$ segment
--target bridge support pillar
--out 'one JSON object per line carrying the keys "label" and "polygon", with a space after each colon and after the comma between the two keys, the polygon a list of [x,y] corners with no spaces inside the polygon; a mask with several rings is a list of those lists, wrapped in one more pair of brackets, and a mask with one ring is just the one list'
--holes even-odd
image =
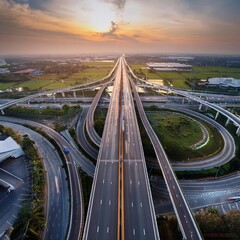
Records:
{"label": "bridge support pillar", "polygon": [[2,115],[6,115],[5,114],[2,108],[1,111]]}
{"label": "bridge support pillar", "polygon": [[230,119],[229,118],[228,118],[225,124],[226,127],[229,123],[230,121]]}
{"label": "bridge support pillar", "polygon": [[238,126],[236,133],[239,137],[240,134],[240,126]]}
{"label": "bridge support pillar", "polygon": [[65,97],[65,93],[63,91],[62,93],[62,97]]}
{"label": "bridge support pillar", "polygon": [[73,95],[75,99],[76,97],[76,91],[73,91]]}
{"label": "bridge support pillar", "polygon": [[202,102],[199,106],[199,111],[202,110]]}
{"label": "bridge support pillar", "polygon": [[215,117],[215,120],[218,118],[219,114],[218,110]]}

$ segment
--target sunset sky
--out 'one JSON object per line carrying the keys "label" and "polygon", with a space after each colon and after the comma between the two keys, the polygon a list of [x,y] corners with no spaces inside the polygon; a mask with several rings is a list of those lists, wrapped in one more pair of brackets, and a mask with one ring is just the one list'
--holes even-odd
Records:
{"label": "sunset sky", "polygon": [[15,54],[28,54],[105,53],[179,53],[188,54],[192,53],[211,54],[240,54],[240,0],[116,0],[0,0],[0,55]]}

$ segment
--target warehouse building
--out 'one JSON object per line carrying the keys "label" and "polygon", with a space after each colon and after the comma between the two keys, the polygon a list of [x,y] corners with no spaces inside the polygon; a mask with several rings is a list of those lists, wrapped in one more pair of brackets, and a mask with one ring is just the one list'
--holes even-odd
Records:
{"label": "warehouse building", "polygon": [[146,63],[148,69],[157,71],[170,72],[188,72],[192,71],[192,65],[185,64],[179,63],[175,63],[169,62],[171,63],[164,62],[162,63]]}
{"label": "warehouse building", "polygon": [[207,84],[207,85],[215,87],[236,88],[240,88],[240,79],[230,78],[209,78]]}

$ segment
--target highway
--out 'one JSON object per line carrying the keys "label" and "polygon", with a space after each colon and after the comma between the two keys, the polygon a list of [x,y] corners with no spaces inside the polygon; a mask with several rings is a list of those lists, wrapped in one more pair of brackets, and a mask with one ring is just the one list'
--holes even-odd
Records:
{"label": "highway", "polygon": [[[236,148],[234,139],[231,135],[224,127],[214,120],[204,115],[194,111],[190,110],[188,106],[176,104],[164,104],[154,103],[154,106],[157,106],[159,108],[167,108],[176,111],[181,112],[202,120],[215,127],[223,137],[224,144],[224,148],[220,152],[210,156],[207,156],[201,159],[188,162],[189,161],[183,162],[171,162],[172,167],[176,171],[192,171],[197,170],[208,169],[222,165],[228,162],[235,156],[235,152]],[[81,143],[83,143],[83,139],[92,149],[92,147],[84,137],[84,132],[82,128],[83,127],[79,127],[78,133],[80,133],[81,137]],[[89,151],[89,154],[93,153],[94,150],[96,153],[96,149],[88,150],[88,146],[84,148]],[[154,162],[151,166],[159,165]],[[154,101],[157,101],[158,97],[154,97]],[[144,106],[147,104],[143,104]]]}
{"label": "highway", "polygon": [[46,209],[46,223],[44,235],[44,239],[55,240],[65,239],[67,234],[68,227],[69,211],[69,194],[68,185],[66,179],[66,173],[62,167],[62,163],[60,158],[57,152],[50,142],[43,137],[38,133],[30,129],[20,125],[12,123],[0,121],[0,124],[4,126],[9,127],[19,132],[23,135],[27,134],[35,143],[40,153],[44,160],[43,162],[45,167],[47,180]]}
{"label": "highway", "polygon": [[136,89],[135,85],[131,79],[131,83],[136,102],[140,117],[147,133],[152,143],[165,181],[168,189],[169,193],[180,228],[184,239],[202,239],[201,234],[194,219],[191,211],[186,200],[178,183],[178,181],[172,169],[171,165],[163,148],[157,136],[153,130],[147,118],[142,105],[141,100]]}
{"label": "highway", "polygon": [[[235,173],[235,174],[228,176],[217,178],[208,179],[202,180],[180,180],[179,183],[185,195],[188,200],[190,206],[194,209],[198,209],[212,206],[216,207],[219,211],[224,213],[223,206],[228,207],[228,211],[235,209],[236,210],[240,209],[239,202],[229,202],[228,197],[239,196],[240,192],[239,186],[240,182],[240,173]],[[158,177],[152,177],[151,181],[153,194],[155,201],[156,212],[161,215],[172,214],[173,212],[172,206],[169,197],[164,181]]]}
{"label": "highway", "polygon": [[84,168],[86,172],[93,176],[94,170],[94,166],[89,162],[83,159],[80,153],[74,148],[59,134],[52,129],[46,126],[32,121],[14,118],[0,116],[0,121],[4,121],[16,123],[21,124],[26,124],[35,127],[39,128],[46,133],[51,137],[57,142],[61,149],[65,146],[71,149],[69,153],[64,155],[66,159],[68,172],[69,173],[71,201],[70,219],[69,228],[68,232],[67,239],[72,240],[80,238],[83,227],[83,203],[81,185],[79,177],[77,172],[76,163],[81,164]]}
{"label": "highway", "polygon": [[156,220],[144,158],[143,151],[132,98],[131,92],[127,78],[126,71],[123,65],[123,61],[121,59],[116,74],[113,91],[110,102],[99,152],[89,205],[83,239],[159,239],[159,237]]}
{"label": "highway", "polygon": [[124,181],[124,203],[125,239],[160,239],[157,226],[155,214],[147,171],[141,138],[137,120],[131,89],[125,65],[123,63],[123,100],[124,104],[123,115],[123,143],[124,153],[123,157],[124,171],[123,177]]}
{"label": "highway", "polygon": [[99,152],[92,188],[84,231],[83,239],[118,239],[119,232],[118,231],[119,211],[118,206],[118,182],[119,148],[118,144],[119,140],[119,128],[118,126],[120,106],[120,96],[119,92],[121,80],[121,64],[119,64],[116,74],[113,90],[105,125]]}
{"label": "highway", "polygon": [[99,90],[94,98],[90,107],[87,114],[86,121],[86,129],[88,134],[90,138],[96,146],[100,146],[101,140],[101,139],[97,133],[96,132],[94,126],[94,113],[95,111],[101,96],[103,92],[109,83],[105,83]]}
{"label": "highway", "polygon": [[[107,84],[103,84],[94,99],[86,117],[86,111],[82,113],[86,121],[86,126],[88,133],[95,144],[100,146],[96,169],[92,163],[84,158],[80,152],[71,146],[68,142],[52,129],[34,122],[11,118],[0,117],[0,120],[28,124],[35,127],[39,127],[56,141],[62,149],[64,145],[70,149],[70,153],[65,154],[70,179],[71,201],[71,207],[69,228],[67,239],[80,239],[83,228],[83,213],[81,184],[77,173],[76,164],[80,165],[84,171],[94,178],[87,216],[83,239],[159,239],[159,235],[156,222],[154,209],[145,161],[133,99],[132,90],[136,101],[140,117],[154,147],[160,167],[164,177],[173,207],[177,217],[184,239],[202,239],[201,234],[194,220],[193,216],[166,155],[156,135],[148,121],[135,85],[127,73],[128,70],[134,75],[123,57],[120,59],[111,72],[104,80],[109,79],[114,73],[115,78],[113,91],[105,124],[102,141],[94,130],[93,115],[103,91]],[[221,107],[185,92],[164,87],[158,88],[172,92],[198,102],[214,109],[232,120],[236,125],[240,127],[240,119]],[[51,93],[70,91],[77,91],[76,87],[83,87],[98,83],[104,79],[102,79],[91,83],[58,90],[40,93],[5,103],[0,106],[0,110],[17,103]],[[191,167],[189,163],[183,163],[183,166],[172,164],[178,170],[195,169],[210,168],[216,165],[216,158],[204,164],[199,161]],[[225,144],[225,154],[220,157],[225,159],[230,157],[235,150],[232,137],[227,139],[228,143],[233,147],[228,150]],[[89,145],[87,152],[93,151]],[[91,156],[96,155],[96,151]]]}

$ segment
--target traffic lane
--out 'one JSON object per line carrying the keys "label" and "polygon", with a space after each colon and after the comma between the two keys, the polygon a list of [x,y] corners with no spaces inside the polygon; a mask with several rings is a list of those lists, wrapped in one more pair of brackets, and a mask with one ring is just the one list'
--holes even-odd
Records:
{"label": "traffic lane", "polygon": [[[234,193],[230,191],[228,192],[223,191],[204,193],[199,193],[195,192],[187,193],[186,197],[192,209],[196,209],[194,210],[210,207],[215,207],[219,209],[217,210],[221,210],[221,205],[225,205],[227,206],[233,204],[233,205],[237,202],[232,202],[228,200],[229,197],[233,197],[237,194],[238,196],[240,192],[239,189],[235,189]],[[154,200],[155,206],[155,207],[157,214],[173,214],[174,212],[172,206],[172,204],[168,197],[162,197],[159,195],[163,192],[156,191],[157,190],[153,189],[153,194],[155,197],[157,193],[159,198]],[[231,211],[231,208],[227,209]],[[220,213],[223,211],[219,211]]]}
{"label": "traffic lane", "polygon": [[[189,204],[191,199],[198,199],[213,198],[219,195],[225,196],[224,199],[235,194],[239,191],[240,178],[239,174],[231,176],[230,176],[214,180],[194,180],[196,181],[190,180],[180,180],[179,183],[182,189],[186,195],[186,198],[189,199]],[[163,180],[152,179],[151,183],[152,185],[153,192],[155,197],[162,200],[170,198],[168,197],[166,185]]]}
{"label": "traffic lane", "polygon": [[48,183],[48,199],[49,209],[47,222],[45,234],[45,239],[64,239],[67,231],[69,214],[69,194],[68,187],[66,179],[66,174],[62,166],[60,157],[55,149],[47,140],[37,133],[35,134],[37,135],[36,142],[39,150],[46,161],[45,161],[47,173]]}
{"label": "traffic lane", "polygon": [[45,236],[46,238],[51,237],[58,239],[64,238],[66,234],[68,222],[67,223],[69,206],[68,201],[69,195],[65,172],[62,166],[61,160],[58,154],[55,149],[50,142],[43,137],[39,134],[30,129],[20,125],[10,123],[6,123],[6,125],[12,128],[16,129],[22,134],[28,134],[34,141],[40,153],[43,158],[47,176],[48,189],[48,193],[47,197],[48,201],[47,208],[47,219]]}
{"label": "traffic lane", "polygon": [[107,160],[118,161],[118,139],[119,137],[118,128],[115,128],[110,131],[109,131],[107,135],[103,140],[102,148],[99,157],[100,161],[103,160]]}
{"label": "traffic lane", "polygon": [[74,162],[68,154],[68,157],[69,161],[67,162],[69,171],[69,175],[71,183],[70,182],[71,188],[71,192],[72,196],[71,197],[72,209],[70,223],[69,235],[68,239],[79,239],[80,237],[81,231],[83,227],[83,208],[82,195],[80,181],[79,179],[77,170]]}
{"label": "traffic lane", "polygon": [[140,161],[128,160],[130,161],[124,161],[124,180],[125,196],[124,194],[125,202],[124,200],[125,206],[125,235],[126,239],[157,239],[155,235],[154,223],[152,221],[151,209],[146,185],[146,180],[143,168],[143,163]]}
{"label": "traffic lane", "polygon": [[[125,178],[124,182],[125,188],[125,212],[128,216],[125,216],[125,225],[127,229],[125,229],[126,235],[129,239],[159,239],[158,230],[156,226],[155,212],[151,203],[152,199],[151,195],[150,188],[147,188],[148,181],[148,177],[144,169],[144,155],[135,110],[131,91],[127,76],[125,73],[124,78],[125,82],[124,101],[124,137],[125,145],[129,151],[125,154],[124,167],[124,172]],[[129,194],[130,192],[132,196]]]}
{"label": "traffic lane", "polygon": [[[94,113],[96,109],[97,105],[104,90],[108,84],[108,83],[102,86],[97,93],[89,109],[86,119],[86,123],[87,130],[91,139],[99,146],[101,141],[100,137],[99,136],[96,132],[94,126]],[[112,77],[111,82],[113,79]]]}
{"label": "traffic lane", "polygon": [[[89,222],[88,234],[86,239],[117,239],[117,233],[118,211],[117,205],[118,201],[118,162],[110,162],[106,161],[100,163],[96,183],[93,202],[91,212],[91,218]],[[96,215],[93,214],[96,213]]]}
{"label": "traffic lane", "polygon": [[[176,212],[176,216],[178,217],[179,224],[182,229],[181,230],[186,236],[189,239],[197,239],[201,238],[200,234],[196,226],[190,210],[185,200],[180,188],[177,183],[177,179],[176,179],[174,174],[164,152],[160,143],[156,135],[150,125],[148,121],[146,116],[138,94],[135,87],[133,83],[132,84],[137,104],[139,111],[140,116],[147,132],[151,140],[155,150],[159,163],[160,167],[162,170],[164,178],[168,186],[169,191],[172,202]],[[166,169],[164,169],[164,164],[165,166]],[[174,184],[174,187],[171,185]]]}
{"label": "traffic lane", "polygon": [[66,179],[66,175],[60,163],[56,168],[52,163],[56,156],[52,154],[49,154],[49,158],[52,160],[49,165],[48,170],[50,168],[55,169],[54,174],[48,174],[48,181],[50,186],[48,190],[49,204],[49,210],[46,229],[46,239],[65,239],[66,234],[68,225],[69,213],[69,192]]}
{"label": "traffic lane", "polygon": [[[227,176],[223,177],[219,177],[211,179],[207,179],[200,180],[202,179],[196,180],[179,180],[179,183],[181,187],[185,190],[200,191],[205,192],[212,191],[225,190],[233,188],[238,188],[240,184],[240,174],[238,173],[234,173],[234,174]],[[164,181],[161,177],[153,176],[155,177],[151,177],[151,184],[163,190],[166,189],[166,185]]]}
{"label": "traffic lane", "polygon": [[[195,228],[194,222],[192,221],[192,217],[188,210],[188,206],[186,201],[185,201],[180,189],[175,179],[174,173],[170,170],[170,165],[168,161],[162,157],[161,162],[161,168],[170,193],[170,198],[172,199],[173,207],[176,209],[177,219],[178,217],[183,228],[183,230],[188,240],[189,239],[199,239],[199,238],[196,233]],[[157,148],[157,152],[161,152],[161,148],[155,147]]]}
{"label": "traffic lane", "polygon": [[[116,132],[118,135],[118,124],[117,126],[119,115],[119,99],[118,101],[119,95],[118,89],[116,89],[119,85],[120,78],[116,77],[111,98],[103,133],[102,141],[100,147],[96,169],[89,204],[86,223],[84,233],[84,239],[95,239],[96,232],[99,239],[102,239],[102,236],[104,236],[110,232],[110,226],[107,226],[108,219],[103,217],[106,213],[99,214],[99,205],[103,205],[103,198],[104,198],[104,205],[109,203],[109,206],[112,206],[112,201],[107,194],[113,194],[113,190],[117,191],[118,187],[118,182],[115,183],[115,189],[110,188],[111,192],[109,191],[109,187],[105,183],[105,174],[111,174],[111,172],[105,170],[110,167],[114,166],[114,176],[110,175],[110,186],[113,182],[111,178],[119,178],[118,177],[118,139],[116,139]],[[117,219],[118,208],[116,205],[114,209],[116,216],[116,221]],[[117,196],[115,196],[113,204],[117,205]],[[115,231],[111,225],[111,233],[113,236]],[[117,222],[114,223],[116,230],[117,228]],[[116,141],[110,141],[113,137]],[[107,203],[106,203],[105,198],[107,195]],[[101,224],[101,233],[100,230],[100,222]],[[117,75],[120,73],[118,69]],[[89,234],[93,234],[92,238]],[[107,134],[110,132],[111,136]],[[116,234],[113,239],[117,237]],[[114,158],[111,158],[112,154]],[[102,210],[105,212],[105,209]],[[95,220],[98,219],[98,222]],[[113,161],[113,159],[117,161]]]}

